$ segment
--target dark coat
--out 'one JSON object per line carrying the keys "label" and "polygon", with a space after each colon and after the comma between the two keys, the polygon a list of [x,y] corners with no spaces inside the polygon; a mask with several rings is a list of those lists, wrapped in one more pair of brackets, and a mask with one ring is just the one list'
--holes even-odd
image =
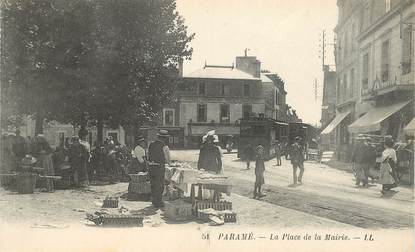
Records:
{"label": "dark coat", "polygon": [[218,173],[221,171],[222,165],[221,155],[219,150],[218,147],[212,144],[204,144],[201,149],[200,151],[198,163],[198,169],[204,169],[207,171],[212,171]]}
{"label": "dark coat", "polygon": [[291,151],[290,153],[291,159],[291,163],[294,164],[302,164],[304,161],[303,147],[302,145],[298,143],[294,143],[291,147]]}

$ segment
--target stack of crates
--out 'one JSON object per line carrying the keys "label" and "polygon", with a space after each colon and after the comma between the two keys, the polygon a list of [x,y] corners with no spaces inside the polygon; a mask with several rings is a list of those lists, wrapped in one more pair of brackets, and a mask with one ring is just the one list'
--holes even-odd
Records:
{"label": "stack of crates", "polygon": [[131,181],[130,181],[128,189],[128,199],[133,200],[148,200],[150,199],[151,191],[151,187],[149,175],[146,171],[146,173],[141,172],[137,174],[130,174]]}
{"label": "stack of crates", "polygon": [[220,201],[202,200],[196,200],[193,205],[193,210],[196,216],[199,217],[199,210],[202,210],[211,208],[218,211],[231,210],[232,210],[232,202],[224,201]]}
{"label": "stack of crates", "polygon": [[118,204],[119,202],[118,197],[113,197],[107,196],[103,201],[103,206],[101,207],[106,208],[118,208]]}
{"label": "stack of crates", "polygon": [[184,221],[188,220],[192,218],[192,204],[185,201],[181,199],[177,200],[168,202],[165,202],[165,209],[164,216],[169,219],[175,221]]}

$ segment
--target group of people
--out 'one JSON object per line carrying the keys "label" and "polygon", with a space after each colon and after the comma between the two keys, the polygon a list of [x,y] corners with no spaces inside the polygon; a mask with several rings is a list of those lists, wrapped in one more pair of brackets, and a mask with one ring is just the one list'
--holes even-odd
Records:
{"label": "group of people", "polygon": [[[293,169],[293,185],[298,185],[296,184],[302,183],[302,179],[304,172],[304,149],[301,143],[301,137],[296,137],[294,143],[288,149],[286,144],[285,146],[277,140],[274,145],[276,158],[276,166],[282,166],[281,157],[283,154],[283,147],[285,150],[286,160],[289,154],[291,162]],[[244,151],[244,157],[246,164],[246,169],[249,170],[251,161],[255,161],[255,176],[256,176],[254,188],[254,198],[260,198],[266,196],[261,192],[261,188],[264,183],[264,173],[265,169],[264,160],[264,148],[260,143],[255,147],[249,142]],[[297,174],[299,169],[299,174]]]}
{"label": "group of people", "polygon": [[34,167],[42,168],[41,175],[54,176],[54,175],[63,177],[58,183],[54,183],[52,179],[47,179],[40,185],[43,191],[53,191],[56,186],[60,186],[61,188],[76,187],[84,187],[89,185],[90,180],[107,180],[111,183],[128,178],[127,173],[127,167],[131,159],[131,155],[126,147],[116,142],[110,137],[106,139],[104,143],[95,145],[93,149],[87,140],[88,132],[85,130],[80,130],[78,135],[62,140],[59,145],[54,150],[51,146],[43,134],[38,134],[32,138],[29,137],[25,138],[20,135],[20,131],[16,130],[15,134],[3,135],[1,150],[3,159],[1,173],[8,174],[16,172],[24,172],[22,164],[29,164]]}
{"label": "group of people", "polygon": [[356,143],[353,148],[352,159],[356,181],[356,185],[366,187],[368,186],[368,179],[370,176],[369,172],[371,168],[379,170],[379,177],[377,182],[382,185],[381,193],[385,194],[389,192],[399,184],[400,180],[399,162],[407,162],[408,168],[413,168],[413,139],[409,137],[408,141],[403,150],[399,150],[399,153],[408,154],[406,155],[398,155],[395,149],[399,149],[395,144],[392,136],[386,136],[380,145],[374,146],[370,142],[370,138],[361,134],[356,139]]}
{"label": "group of people", "polygon": [[129,166],[129,174],[137,174],[141,172],[148,172],[150,176],[152,203],[154,207],[161,208],[165,206],[162,200],[162,196],[165,184],[165,165],[170,163],[171,160],[170,155],[170,151],[168,146],[169,138],[169,134],[167,130],[160,130],[157,134],[157,139],[149,144],[147,152],[147,148],[144,137],[140,135],[135,138],[135,147],[132,151],[132,159]]}

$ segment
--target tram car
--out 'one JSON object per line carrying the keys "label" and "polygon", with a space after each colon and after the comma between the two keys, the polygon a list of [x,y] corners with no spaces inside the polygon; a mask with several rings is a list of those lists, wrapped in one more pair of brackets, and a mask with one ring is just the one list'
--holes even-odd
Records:
{"label": "tram car", "polygon": [[289,124],[284,122],[268,118],[250,118],[246,119],[242,119],[240,123],[240,133],[238,149],[238,158],[245,159],[245,150],[250,142],[253,148],[260,144],[264,147],[264,158],[267,160],[275,157],[275,143],[277,139],[281,143],[288,141]]}

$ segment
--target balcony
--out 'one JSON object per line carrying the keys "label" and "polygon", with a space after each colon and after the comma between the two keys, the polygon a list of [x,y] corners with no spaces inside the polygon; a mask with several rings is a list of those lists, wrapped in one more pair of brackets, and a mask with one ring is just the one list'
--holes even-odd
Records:
{"label": "balcony", "polygon": [[413,91],[415,85],[407,82],[406,84],[401,84],[390,80],[382,82],[378,80],[375,80],[375,81],[372,88],[365,88],[361,90],[361,96],[363,100],[370,100],[374,99],[378,96],[384,95],[393,92],[400,90],[403,91]]}

